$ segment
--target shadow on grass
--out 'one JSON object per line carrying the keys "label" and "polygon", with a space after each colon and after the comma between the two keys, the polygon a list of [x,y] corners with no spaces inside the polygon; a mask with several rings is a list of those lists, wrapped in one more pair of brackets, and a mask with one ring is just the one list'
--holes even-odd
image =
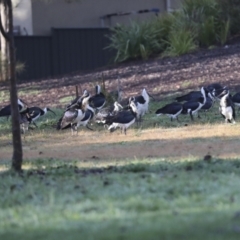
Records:
{"label": "shadow on grass", "polygon": [[[177,160],[172,160],[152,158],[134,160],[130,160],[126,161],[119,166],[114,160],[112,165],[110,162],[108,165],[103,167],[101,166],[98,167],[94,166],[83,167],[79,167],[77,161],[68,161],[68,162],[56,159],[37,159],[34,161],[25,161],[24,164],[29,164],[33,167],[28,167],[28,170],[24,170],[19,173],[16,173],[12,170],[7,170],[0,173],[0,176],[3,177],[8,175],[12,175],[21,177],[25,178],[37,176],[48,176],[52,175],[57,176],[62,176],[66,173],[67,175],[71,174],[75,175],[79,175],[83,177],[90,175],[105,174],[110,174],[115,173],[119,174],[132,173],[156,173],[158,174],[167,172],[172,173],[180,171],[183,171],[187,173],[199,173],[204,172],[229,174],[233,173],[240,174],[240,159],[228,159],[214,158],[210,155],[206,155],[203,159],[195,160],[183,160],[184,158],[179,161]],[[4,166],[4,164],[0,163],[0,166]]]}

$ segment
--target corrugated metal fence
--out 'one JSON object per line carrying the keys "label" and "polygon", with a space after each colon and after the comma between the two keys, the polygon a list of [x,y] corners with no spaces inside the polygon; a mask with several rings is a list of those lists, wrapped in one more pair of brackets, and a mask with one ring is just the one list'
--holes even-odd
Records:
{"label": "corrugated metal fence", "polygon": [[33,80],[58,76],[81,70],[92,70],[99,67],[105,66],[110,63],[111,63],[114,57],[114,52],[105,49],[109,43],[109,39],[105,36],[111,33],[108,28],[95,28],[91,29],[53,29],[51,36],[15,36],[16,57],[17,61],[24,63],[25,67],[24,71],[18,75],[18,79],[23,80]]}

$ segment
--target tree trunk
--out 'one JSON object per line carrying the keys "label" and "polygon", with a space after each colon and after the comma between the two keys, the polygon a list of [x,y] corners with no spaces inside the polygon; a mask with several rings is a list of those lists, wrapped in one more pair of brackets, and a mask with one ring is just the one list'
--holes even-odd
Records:
{"label": "tree trunk", "polygon": [[[1,50],[1,79],[2,81],[6,81],[7,79],[7,68],[6,64],[7,64],[6,60],[8,55],[7,50],[7,45],[5,37],[1,34],[0,36]],[[7,29],[7,20],[5,16],[6,16],[6,9],[2,3],[0,6],[0,13],[2,17],[1,22],[2,20],[2,23],[3,29]]]}
{"label": "tree trunk", "polygon": [[12,165],[12,169],[16,171],[21,171],[22,165],[22,147],[21,136],[19,116],[17,89],[16,82],[16,68],[15,51],[13,31],[13,17],[12,0],[1,0],[2,7],[6,8],[5,15],[0,17],[7,19],[6,20],[8,23],[8,29],[4,29],[1,20],[0,23],[0,30],[2,34],[7,41],[8,57],[7,68],[8,78],[10,86],[10,97],[12,120],[12,132],[13,148]]}

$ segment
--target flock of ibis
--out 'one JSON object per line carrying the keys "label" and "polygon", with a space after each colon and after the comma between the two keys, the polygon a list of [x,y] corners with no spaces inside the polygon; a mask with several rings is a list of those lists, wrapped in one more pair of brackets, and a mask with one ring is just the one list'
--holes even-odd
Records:
{"label": "flock of ibis", "polygon": [[178,116],[181,114],[189,114],[193,122],[194,118],[194,114],[199,117],[199,111],[209,111],[212,107],[215,102],[219,102],[219,111],[220,115],[224,118],[226,123],[235,123],[236,114],[235,109],[236,106],[240,108],[240,92],[238,92],[233,95],[230,92],[229,88],[216,83],[203,87],[202,86],[200,91],[192,91],[184,95],[175,98],[175,102],[170,103],[163,107],[157,110],[156,113],[158,116],[164,114],[170,116],[171,120],[176,119],[178,120]]}
{"label": "flock of ibis", "polygon": [[[70,128],[72,135],[77,134],[80,126],[83,126],[91,130],[94,130],[89,126],[91,121],[92,122],[102,123],[111,133],[119,127],[121,131],[126,134],[128,128],[135,123],[139,124],[148,112],[150,96],[145,87],[139,95],[130,97],[126,106],[123,106],[117,101],[112,104],[108,104],[105,94],[101,90],[101,86],[96,84],[95,94],[91,95],[89,91],[85,90],[81,96],[74,99],[66,108],[57,123],[57,130],[61,130]],[[240,108],[240,92],[236,92],[233,96],[230,92],[229,88],[216,83],[214,83],[209,85],[201,87],[200,91],[192,91],[184,95],[175,98],[174,101],[169,103],[155,111],[156,116],[165,115],[170,117],[171,121],[175,119],[179,121],[178,116],[181,114],[188,114],[193,122],[195,116],[199,117],[199,111],[209,111],[215,102],[218,102],[220,115],[224,118],[226,123],[235,123],[236,114],[235,111],[235,107]],[[56,115],[50,108],[28,107],[24,100],[18,99],[19,116],[21,129],[24,134],[29,129],[29,125],[34,124],[37,128],[36,121],[39,117],[43,116],[49,111]],[[11,105],[6,105],[0,111],[0,117],[7,117],[11,116]]]}

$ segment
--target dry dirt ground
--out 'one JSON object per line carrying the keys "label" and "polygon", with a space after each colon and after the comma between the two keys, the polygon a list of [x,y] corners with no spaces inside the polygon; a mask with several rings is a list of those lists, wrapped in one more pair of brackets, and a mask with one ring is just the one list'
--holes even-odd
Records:
{"label": "dry dirt ground", "polygon": [[[166,129],[162,128],[148,129],[137,131],[133,129],[129,129],[127,137],[119,132],[110,133],[106,131],[96,132],[85,132],[85,129],[77,136],[71,136],[69,131],[64,131],[55,133],[51,132],[42,134],[36,133],[29,134],[23,142],[23,154],[25,160],[38,159],[54,159],[83,161],[87,163],[92,162],[96,162],[100,163],[116,161],[127,159],[131,160],[148,158],[179,159],[204,159],[205,155],[210,155],[214,158],[236,158],[240,156],[239,140],[240,130],[239,125],[223,124],[212,125],[208,124],[204,125],[194,125],[185,127],[171,128]],[[1,151],[0,160],[6,160],[11,158],[12,147],[7,136],[1,139]]]}
{"label": "dry dirt ground", "polygon": [[[167,96],[175,96],[190,90],[198,90],[201,86],[217,82],[229,87],[232,92],[240,91],[240,40],[239,44],[235,43],[222,47],[217,47],[211,50],[202,50],[196,53],[174,58],[157,58],[145,61],[137,61],[104,68],[89,72],[75,73],[53,79],[46,79],[28,82],[19,82],[18,89],[24,91],[23,99],[30,105],[61,107],[65,106],[62,100],[67,97],[74,97],[76,84],[82,89],[87,89],[93,92],[94,84],[104,78],[107,90],[112,91],[117,89],[117,81],[119,77],[125,98],[140,93],[144,87],[159,101]],[[172,158],[183,157],[203,157],[207,154],[211,154],[217,157],[236,157],[240,155],[239,140],[240,131],[239,124],[233,125],[221,124],[212,126],[206,125],[180,126],[176,128],[168,128],[144,129],[140,131],[129,129],[127,136],[121,135],[118,131],[111,134],[107,132],[85,132],[76,137],[70,136],[70,132],[62,132],[39,134],[32,132],[23,143],[24,159],[47,158],[67,159],[102,160],[130,158],[168,157]],[[8,136],[0,136],[1,146],[1,152],[0,159],[10,159],[12,147]],[[0,90],[5,92],[8,87],[2,84]],[[27,94],[35,91],[37,94]],[[4,101],[0,106],[8,102]]]}

